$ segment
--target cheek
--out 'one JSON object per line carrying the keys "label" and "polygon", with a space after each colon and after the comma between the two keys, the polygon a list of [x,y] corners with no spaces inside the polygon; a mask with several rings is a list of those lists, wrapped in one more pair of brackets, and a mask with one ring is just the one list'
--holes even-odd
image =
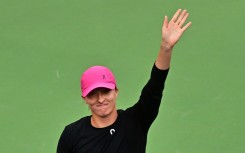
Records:
{"label": "cheek", "polygon": [[111,98],[109,102],[110,108],[113,109],[116,107],[116,99],[115,98]]}
{"label": "cheek", "polygon": [[116,102],[116,98],[113,96],[109,97],[108,97],[107,101],[112,105],[114,105]]}
{"label": "cheek", "polygon": [[117,98],[118,95],[117,92],[115,92],[111,93],[108,97],[109,100],[110,98],[110,101],[114,101],[115,102]]}
{"label": "cheek", "polygon": [[85,102],[91,109],[96,103],[97,102],[90,100],[86,100]]}

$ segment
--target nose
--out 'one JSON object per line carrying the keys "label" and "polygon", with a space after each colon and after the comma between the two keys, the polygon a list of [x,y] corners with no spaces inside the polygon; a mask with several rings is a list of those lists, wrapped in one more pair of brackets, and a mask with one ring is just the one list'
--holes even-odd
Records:
{"label": "nose", "polygon": [[105,99],[103,93],[99,92],[98,93],[98,101],[99,103],[103,103]]}

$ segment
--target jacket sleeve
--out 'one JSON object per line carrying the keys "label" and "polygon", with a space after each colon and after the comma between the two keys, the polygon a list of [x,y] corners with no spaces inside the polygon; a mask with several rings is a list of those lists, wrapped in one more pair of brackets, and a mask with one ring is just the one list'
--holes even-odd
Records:
{"label": "jacket sleeve", "polygon": [[165,70],[161,70],[156,67],[154,63],[151,73],[150,78],[142,90],[141,93],[140,97],[138,101],[133,107],[135,114],[140,121],[143,127],[144,127],[148,130],[152,123],[155,119],[157,117],[160,105],[162,99],[165,82],[168,74],[169,69]]}

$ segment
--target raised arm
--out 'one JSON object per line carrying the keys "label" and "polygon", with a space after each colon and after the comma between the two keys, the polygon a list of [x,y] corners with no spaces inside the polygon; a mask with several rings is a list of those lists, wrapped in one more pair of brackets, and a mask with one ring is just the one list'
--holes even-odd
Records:
{"label": "raised arm", "polygon": [[159,52],[155,63],[157,68],[164,70],[168,69],[170,66],[171,57],[173,48],[180,38],[185,31],[191,26],[191,22],[188,22],[186,25],[185,22],[190,14],[187,11],[187,10],[178,9],[169,22],[167,16],[165,16],[162,28],[162,40]]}

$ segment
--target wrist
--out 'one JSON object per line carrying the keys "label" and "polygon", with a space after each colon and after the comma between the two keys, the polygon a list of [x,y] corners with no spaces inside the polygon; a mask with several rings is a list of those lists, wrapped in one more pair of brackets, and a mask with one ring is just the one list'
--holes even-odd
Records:
{"label": "wrist", "polygon": [[162,41],[161,44],[160,49],[166,52],[168,52],[172,51],[172,50],[174,46],[173,46],[166,42]]}

